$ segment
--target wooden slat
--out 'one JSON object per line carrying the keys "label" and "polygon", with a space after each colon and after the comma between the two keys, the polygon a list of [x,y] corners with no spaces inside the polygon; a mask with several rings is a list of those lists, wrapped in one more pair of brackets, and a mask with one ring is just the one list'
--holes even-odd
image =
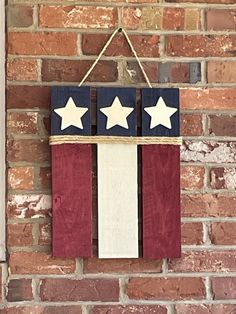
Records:
{"label": "wooden slat", "polygon": [[[97,135],[103,135],[136,136],[136,96],[136,92],[135,88],[98,88],[97,91]],[[112,127],[107,129],[107,125],[108,119],[106,115],[102,111],[103,109],[112,106],[113,102],[117,96],[122,106],[127,108],[131,108],[132,112],[127,116],[127,120],[128,128],[124,128],[117,124]],[[119,120],[123,122],[123,119]]]}
{"label": "wooden slat", "polygon": [[179,89],[175,88],[144,88],[141,93],[142,101],[142,136],[163,136],[167,137],[170,136],[174,137],[179,136],[179,110],[174,114],[170,118],[172,126],[171,130],[167,128],[162,125],[158,125],[158,126],[150,130],[150,115],[143,109],[150,106],[155,106],[159,98],[162,97],[168,107],[179,109]]}
{"label": "wooden slat", "polygon": [[[99,258],[115,258],[138,257],[138,211],[137,168],[137,145],[133,144],[101,144],[97,145],[98,184],[98,232]],[[99,88],[97,92],[97,135],[128,136],[136,136],[136,113],[135,88]]]}
{"label": "wooden slat", "polygon": [[52,154],[52,183],[53,205],[53,256],[58,257],[88,257],[92,256],[92,153],[90,144],[64,144],[51,146]]}
{"label": "wooden slat", "polygon": [[[90,113],[91,107],[91,91],[90,87],[72,87],[56,86],[52,88],[52,92],[51,121],[51,135],[91,135],[91,111]],[[82,118],[83,129],[81,129],[72,125],[61,131],[61,117],[53,110],[65,107],[67,102],[68,102],[69,98],[72,98],[74,102],[77,107],[83,107],[87,109],[86,115],[85,113]]]}
{"label": "wooden slat", "polygon": [[100,258],[133,258],[138,257],[138,205],[137,201],[138,197],[137,182],[137,145],[115,144],[98,144],[98,225],[99,255]]}
{"label": "wooden slat", "polygon": [[148,145],[142,147],[142,175],[143,209],[143,257],[146,258],[157,258],[156,259],[168,257],[169,258],[180,257],[181,251],[180,222],[180,155],[178,146],[170,145]]}
{"label": "wooden slat", "polygon": [[[143,257],[148,258],[179,257],[181,248],[180,237],[180,167],[179,146],[160,144],[142,146],[142,178],[143,218]],[[175,88],[159,88],[147,89],[142,89],[142,136],[169,137],[170,141],[172,137],[179,136],[179,90]]]}

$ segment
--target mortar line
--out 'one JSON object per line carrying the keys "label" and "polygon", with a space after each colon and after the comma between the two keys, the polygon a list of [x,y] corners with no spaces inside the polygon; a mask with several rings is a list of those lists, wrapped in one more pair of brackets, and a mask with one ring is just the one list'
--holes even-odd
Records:
{"label": "mortar line", "polygon": [[[235,88],[235,84],[207,84],[205,85],[201,83],[196,84],[190,83],[164,83],[152,82],[152,86],[155,87],[165,87],[172,88],[170,87],[187,88],[191,88],[195,89],[197,88],[201,89],[202,88],[204,89],[209,88],[226,89],[230,88],[234,89]],[[27,85],[28,86],[73,86],[78,85],[77,82],[73,81],[69,82],[49,81],[51,82],[44,81],[39,84],[39,82],[29,81],[7,81],[8,86],[23,86]],[[91,86],[96,87],[104,86],[104,82],[98,82],[94,81],[96,82],[86,82],[82,85],[87,86]],[[105,82],[106,86],[119,86],[120,82],[116,80],[117,81]],[[139,83],[139,87],[141,88],[146,87],[146,83]],[[133,84],[129,84],[129,86],[137,86],[137,83],[131,83]],[[231,109],[230,107],[229,110]]]}
{"label": "mortar line", "polygon": [[[124,1],[119,3],[114,2],[110,3],[105,2],[100,2],[99,4],[95,1],[88,2],[75,0],[72,5],[81,6],[85,6],[112,7],[162,7],[185,8],[205,8],[224,9],[222,8],[229,9],[235,9],[236,5],[234,4],[221,4],[217,3],[213,4],[209,3],[174,3],[168,3],[161,1],[157,3],[128,3]],[[58,2],[51,0],[52,1],[44,0],[31,0],[33,1],[29,2],[33,4],[38,3],[36,4],[53,5],[58,6]],[[71,1],[61,0],[59,6],[69,6],[71,5]],[[19,4],[19,0],[10,0],[8,4],[15,4],[15,3]],[[20,4],[29,4],[29,3],[28,1],[21,1]]]}
{"label": "mortar line", "polygon": [[[112,26],[114,27],[96,29],[98,28],[76,28],[70,27],[72,28],[52,27],[45,27],[34,29],[33,33],[51,32],[64,33],[72,33],[89,34],[94,34],[98,35],[103,34],[110,34],[118,27],[116,26]],[[225,36],[226,30],[219,31],[209,30],[206,31],[202,30],[170,30],[144,29],[142,31],[142,35],[157,35],[157,30],[159,35],[181,35],[179,36],[185,35],[189,36],[194,35],[204,36],[211,35],[221,36]],[[32,33],[32,29],[16,27],[8,27],[8,32],[27,33]],[[140,29],[126,29],[129,35],[140,35]],[[234,36],[236,33],[235,29],[232,31],[228,31],[227,34],[229,36]]]}
{"label": "mortar line", "polygon": [[[174,278],[203,278],[207,277],[218,278],[236,278],[236,272],[226,272],[222,269],[221,272],[217,271],[213,272],[202,272],[198,271],[180,272],[174,272],[172,271],[167,274],[153,272],[133,273],[125,273],[127,274],[119,273],[91,273],[84,275],[79,276],[75,274],[53,275],[34,275],[35,278],[39,280],[50,279],[66,279],[75,281],[78,280],[89,279],[93,280],[100,279],[104,280],[115,279],[123,279],[126,283],[129,278],[169,278],[167,279]],[[31,275],[10,275],[8,280],[19,279],[31,279],[34,277]]]}

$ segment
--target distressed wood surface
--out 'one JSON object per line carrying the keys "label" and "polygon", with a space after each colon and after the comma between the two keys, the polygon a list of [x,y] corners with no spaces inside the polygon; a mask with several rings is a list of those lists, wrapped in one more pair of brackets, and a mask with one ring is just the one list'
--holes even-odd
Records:
{"label": "distressed wood surface", "polygon": [[[51,116],[51,135],[91,135],[91,91],[90,87],[69,87],[57,86],[52,88],[52,92],[51,99],[52,97]],[[76,106],[82,108],[87,109],[86,113],[82,117],[81,121],[84,128],[79,128],[73,125],[71,125],[64,129],[61,129],[62,122],[62,118],[54,111],[56,110],[65,107],[67,103],[70,98],[71,98]],[[70,121],[73,121],[74,116],[72,116]]]}
{"label": "distressed wood surface", "polygon": [[[98,88],[97,91],[97,135],[135,136],[136,136],[136,90],[133,88]],[[118,110],[115,111],[113,116],[111,111],[107,112],[108,116],[105,114],[104,109],[106,110],[114,105],[114,100],[119,101],[122,107]],[[109,128],[109,123],[111,120],[113,121],[114,115],[118,119],[115,119],[117,123],[113,127]],[[123,124],[124,120],[127,121],[127,128],[120,126]],[[130,113],[126,111],[130,109]],[[124,118],[126,112],[127,116]]]}
{"label": "distressed wood surface", "polygon": [[[173,88],[145,88],[141,90],[142,110],[142,135],[145,136],[173,136],[171,137],[179,136],[179,89]],[[170,129],[160,124],[154,128],[150,129],[150,125],[151,119],[150,115],[145,111],[145,108],[151,107],[156,105],[161,96],[167,107],[178,109],[170,118],[171,126]],[[156,114],[159,115],[163,113],[159,112]]]}
{"label": "distressed wood surface", "polygon": [[58,257],[88,257],[92,256],[92,150],[91,144],[63,144],[57,145],[51,147],[52,157],[52,183],[53,205],[53,256]]}
{"label": "distressed wood surface", "polygon": [[180,150],[179,146],[169,145],[148,145],[142,147],[142,187],[143,209],[143,257],[157,259],[169,257],[170,258],[180,257],[181,253],[180,212]]}
{"label": "distressed wood surface", "polygon": [[98,156],[98,232],[99,254],[99,258],[134,258],[138,257],[138,201],[137,156],[137,145],[133,144],[98,144],[97,154]]}

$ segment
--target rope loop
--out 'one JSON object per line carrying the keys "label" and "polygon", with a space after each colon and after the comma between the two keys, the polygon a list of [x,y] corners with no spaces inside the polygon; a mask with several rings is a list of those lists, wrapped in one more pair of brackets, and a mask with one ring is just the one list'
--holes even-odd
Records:
{"label": "rope loop", "polygon": [[117,28],[111,35],[110,37],[104,46],[97,58],[92,65],[88,70],[81,81],[78,86],[80,87],[84,83],[95,67],[108,47],[111,43],[113,39],[118,32],[121,33],[121,31],[124,35],[130,47],[132,52],[135,57],[138,64],[149,87],[152,88],[152,86],[148,77],[138,56],[130,39],[127,33],[124,29],[120,28]]}

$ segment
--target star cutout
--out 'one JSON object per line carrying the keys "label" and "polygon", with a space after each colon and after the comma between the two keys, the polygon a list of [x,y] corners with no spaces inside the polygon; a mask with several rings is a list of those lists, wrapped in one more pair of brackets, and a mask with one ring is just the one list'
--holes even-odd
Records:
{"label": "star cutout", "polygon": [[107,116],[107,120],[106,129],[109,129],[117,125],[122,127],[126,129],[130,128],[129,127],[127,122],[127,118],[134,109],[135,108],[126,107],[122,106],[122,105],[118,97],[119,96],[116,96],[111,106],[100,109],[100,110],[103,114]]}
{"label": "star cutout", "polygon": [[159,98],[155,106],[149,107],[144,108],[144,109],[151,117],[150,129],[152,129],[159,125],[161,125],[169,129],[173,128],[172,127],[170,117],[179,109],[175,108],[166,106],[165,102],[162,97],[159,97]]}
{"label": "star cutout", "polygon": [[70,97],[67,102],[65,106],[65,107],[54,109],[55,113],[59,115],[62,119],[61,124],[61,130],[63,130],[70,126],[74,126],[78,128],[83,129],[83,125],[81,119],[84,114],[88,111],[88,108],[81,107],[77,107],[72,97]]}

